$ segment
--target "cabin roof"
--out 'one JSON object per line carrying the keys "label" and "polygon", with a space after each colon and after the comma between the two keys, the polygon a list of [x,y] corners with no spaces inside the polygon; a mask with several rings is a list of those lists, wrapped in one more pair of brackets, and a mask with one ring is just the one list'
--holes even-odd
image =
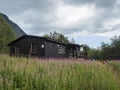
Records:
{"label": "cabin roof", "polygon": [[82,46],[78,44],[73,44],[69,43],[69,46]]}
{"label": "cabin roof", "polygon": [[9,43],[8,46],[9,46],[18,41],[26,37],[37,38],[43,39],[47,41],[60,44],[64,45],[75,46],[80,46],[82,45],[76,44],[65,43],[58,41],[54,40],[45,38],[40,36],[27,35],[24,35],[19,38]]}

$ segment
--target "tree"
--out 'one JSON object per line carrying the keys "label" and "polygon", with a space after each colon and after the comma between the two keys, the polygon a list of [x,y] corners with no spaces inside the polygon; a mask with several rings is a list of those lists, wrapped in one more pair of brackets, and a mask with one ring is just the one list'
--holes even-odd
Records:
{"label": "tree", "polygon": [[8,53],[9,51],[8,47],[7,46],[8,43],[15,39],[15,34],[10,26],[6,21],[5,18],[4,20],[2,16],[0,16],[0,53]]}
{"label": "tree", "polygon": [[102,42],[101,45],[101,59],[103,59],[104,60],[109,58],[109,56],[111,49],[109,44],[107,43]]}
{"label": "tree", "polygon": [[111,40],[111,50],[110,54],[113,59],[120,59],[120,36],[114,36]]}
{"label": "tree", "polygon": [[75,44],[75,41],[73,37],[70,41],[70,43]]}
{"label": "tree", "polygon": [[102,46],[98,49],[90,49],[88,53],[88,56],[89,58],[94,57],[94,58],[103,60],[110,59],[120,59],[120,36],[113,36],[115,37],[111,38],[111,43],[110,44],[102,42],[101,45]]}
{"label": "tree", "polygon": [[88,56],[89,60],[91,58],[97,59],[95,60],[100,60],[101,58],[101,51],[98,49],[89,49],[88,54]]}
{"label": "tree", "polygon": [[54,32],[49,34],[45,34],[43,37],[50,39],[51,39],[65,43],[69,43],[69,41],[67,37],[66,38],[63,34],[57,33],[55,30]]}

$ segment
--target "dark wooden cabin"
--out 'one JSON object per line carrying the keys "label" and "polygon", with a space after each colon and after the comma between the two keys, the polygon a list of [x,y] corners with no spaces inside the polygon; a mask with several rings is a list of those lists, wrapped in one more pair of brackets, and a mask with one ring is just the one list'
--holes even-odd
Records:
{"label": "dark wooden cabin", "polygon": [[44,37],[33,36],[29,35],[24,35],[26,36],[23,36],[12,42],[8,44],[10,48],[10,55],[15,56],[22,56],[33,57],[48,58],[70,58],[68,57],[75,58],[85,58],[85,48],[82,46],[75,44],[62,43],[54,40],[44,38]]}

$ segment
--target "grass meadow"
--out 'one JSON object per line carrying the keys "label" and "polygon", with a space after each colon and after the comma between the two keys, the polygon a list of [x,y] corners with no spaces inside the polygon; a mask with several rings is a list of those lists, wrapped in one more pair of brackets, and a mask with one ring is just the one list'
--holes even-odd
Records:
{"label": "grass meadow", "polygon": [[0,55],[0,90],[120,90],[120,61],[110,61],[105,64],[102,63],[98,61],[80,60],[48,60],[34,59],[20,58],[10,57],[7,55]]}

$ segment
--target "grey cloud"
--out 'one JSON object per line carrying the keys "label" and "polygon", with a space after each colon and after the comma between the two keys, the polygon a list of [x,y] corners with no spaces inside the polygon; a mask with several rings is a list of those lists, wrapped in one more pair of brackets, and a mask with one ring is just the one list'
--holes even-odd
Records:
{"label": "grey cloud", "polygon": [[8,0],[4,1],[6,0],[1,0],[0,6],[1,10],[2,11],[6,13],[8,13],[12,15],[13,13],[16,14],[14,13],[18,14],[23,12],[28,9],[32,9],[36,10],[40,12],[48,12],[54,8],[54,4],[52,0],[33,0],[35,1],[31,0],[16,0],[18,1],[14,0]]}
{"label": "grey cloud", "polygon": [[117,0],[96,0],[96,6],[106,8],[111,8],[115,6],[117,2]]}
{"label": "grey cloud", "polygon": [[109,8],[114,7],[114,6],[117,2],[117,0],[65,0],[65,2],[73,5],[80,5],[91,4],[95,4],[97,8],[98,7],[105,8]]}
{"label": "grey cloud", "polygon": [[[20,15],[30,10],[34,11],[33,12],[33,14],[26,16],[20,17],[21,20],[24,20],[25,23],[31,23],[32,25],[32,27],[26,29],[25,31],[31,34],[35,34],[41,32],[48,33],[52,31],[56,31],[61,33],[68,34],[75,32],[81,31],[85,31],[83,30],[93,33],[98,33],[109,32],[115,29],[119,28],[118,25],[115,25],[113,28],[109,29],[104,28],[104,22],[107,21],[108,21],[113,18],[119,18],[120,10],[120,5],[117,5],[117,0],[61,0],[65,3],[71,5],[79,6],[84,5],[91,4],[95,5],[95,7],[98,11],[97,13],[96,11],[96,16],[91,18],[92,19],[83,24],[79,24],[79,22],[71,26],[65,27],[61,27],[61,25],[57,26],[55,24],[51,26],[51,23],[57,20],[54,14],[55,13],[54,10],[57,9],[57,5],[58,5],[60,0],[25,0],[17,0],[19,1],[13,0],[1,0],[0,7],[1,12],[5,13],[9,16],[14,16],[14,18],[19,17],[19,15]],[[99,12],[98,14],[99,10],[103,10],[100,13]],[[35,16],[37,17],[34,17]]]}
{"label": "grey cloud", "polygon": [[95,3],[96,0],[65,0],[65,2],[70,4],[77,5],[88,4],[90,4],[93,3],[91,4]]}

